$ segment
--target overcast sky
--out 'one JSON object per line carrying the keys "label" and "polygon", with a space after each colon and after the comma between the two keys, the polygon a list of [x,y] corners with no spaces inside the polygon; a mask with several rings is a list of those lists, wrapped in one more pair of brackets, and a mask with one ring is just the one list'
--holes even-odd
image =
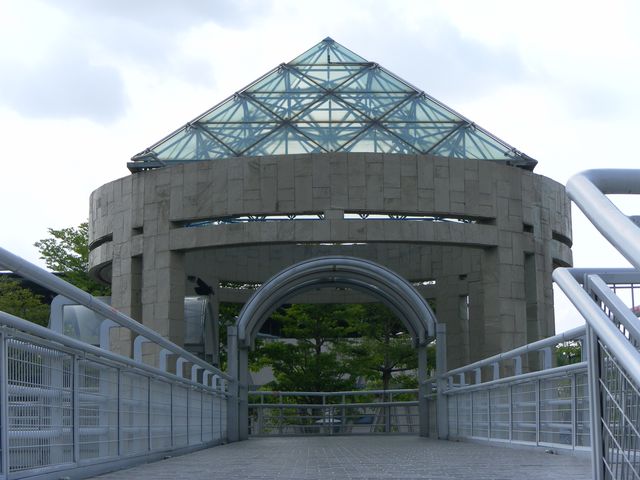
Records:
{"label": "overcast sky", "polygon": [[[640,2],[628,1],[428,1],[422,0],[364,1],[122,0],[0,0],[0,108],[2,180],[0,191],[0,246],[39,263],[34,242],[47,236],[47,229],[76,225],[88,218],[89,193],[104,183],[129,174],[125,164],[134,155],[279,64],[288,61],[328,36],[369,60],[377,62],[540,162],[535,172],[563,183],[575,173],[590,168],[633,168],[640,164],[636,147],[640,139]],[[629,266],[574,208],[574,262],[576,266]],[[557,310],[558,332],[580,322],[562,300]],[[621,204],[628,214],[640,214],[628,200]]]}

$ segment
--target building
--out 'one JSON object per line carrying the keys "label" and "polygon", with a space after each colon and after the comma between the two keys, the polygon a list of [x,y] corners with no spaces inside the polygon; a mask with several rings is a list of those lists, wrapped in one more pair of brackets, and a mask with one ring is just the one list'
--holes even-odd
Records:
{"label": "building", "polygon": [[[322,255],[346,255],[366,258],[386,266],[414,284],[424,297],[434,300],[438,321],[447,324],[447,366],[454,367],[554,334],[551,272],[555,267],[572,265],[570,203],[561,184],[532,172],[537,162],[380,66],[364,59],[328,38],[290,62],[281,65],[137,155],[128,164],[132,175],[107,183],[93,192],[90,202],[90,268],[92,276],[112,284],[112,305],[177,343],[184,344],[183,302],[196,285],[188,279],[199,278],[213,287],[215,301],[246,301],[251,291],[238,285],[258,285],[293,263]],[[363,297],[358,292],[322,290],[295,301],[359,301]]]}

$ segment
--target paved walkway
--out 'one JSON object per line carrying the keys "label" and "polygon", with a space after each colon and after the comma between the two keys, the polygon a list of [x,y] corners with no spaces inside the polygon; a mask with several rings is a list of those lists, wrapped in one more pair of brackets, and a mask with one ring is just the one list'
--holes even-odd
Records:
{"label": "paved walkway", "polygon": [[523,480],[590,479],[590,458],[586,455],[575,455],[566,451],[556,455],[537,450],[491,446],[474,443],[462,443],[439,441],[416,437],[400,436],[365,436],[354,437],[255,438],[104,475],[95,478],[103,480],[165,480],[174,479],[203,480],[223,480],[294,479],[298,480],[371,479],[427,479],[493,480],[514,479]]}

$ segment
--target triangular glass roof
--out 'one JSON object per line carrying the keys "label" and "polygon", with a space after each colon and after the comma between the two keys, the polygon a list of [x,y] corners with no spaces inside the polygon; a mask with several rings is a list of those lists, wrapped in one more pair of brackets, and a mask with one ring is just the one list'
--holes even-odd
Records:
{"label": "triangular glass roof", "polygon": [[282,64],[230,97],[134,157],[128,165],[132,172],[159,167],[175,163],[235,157],[318,152],[370,152],[427,154],[450,158],[463,158],[498,161],[532,170],[537,162],[380,66],[357,55],[330,38],[326,38],[287,64]]}

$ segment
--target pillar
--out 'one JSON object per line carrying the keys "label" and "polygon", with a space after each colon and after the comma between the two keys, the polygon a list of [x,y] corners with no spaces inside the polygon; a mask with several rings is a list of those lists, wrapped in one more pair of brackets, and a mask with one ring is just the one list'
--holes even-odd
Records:
{"label": "pillar", "polygon": [[427,394],[429,393],[426,384],[428,368],[427,361],[427,346],[426,343],[418,346],[417,350],[418,358],[418,373],[419,397],[418,401],[419,419],[419,433],[421,437],[429,437],[429,412]]}
{"label": "pillar", "polygon": [[447,386],[444,375],[447,371],[447,365],[446,361],[447,357],[446,349],[447,345],[446,330],[446,324],[436,324],[436,364],[437,386],[437,437],[444,440],[448,439],[448,403],[447,398],[444,392]]}
{"label": "pillar", "polygon": [[227,329],[227,343],[228,347],[227,360],[227,372],[232,379],[229,385],[228,392],[227,417],[227,438],[229,442],[234,442],[239,440],[238,398],[238,381],[239,375],[237,326],[229,326]]}

